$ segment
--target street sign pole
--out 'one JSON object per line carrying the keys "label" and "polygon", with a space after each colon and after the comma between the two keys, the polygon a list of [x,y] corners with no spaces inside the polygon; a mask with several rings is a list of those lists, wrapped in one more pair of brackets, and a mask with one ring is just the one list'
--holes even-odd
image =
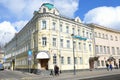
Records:
{"label": "street sign pole", "polygon": [[28,62],[29,74],[31,71],[30,72],[31,65],[32,55],[32,51],[30,50],[28,50]]}

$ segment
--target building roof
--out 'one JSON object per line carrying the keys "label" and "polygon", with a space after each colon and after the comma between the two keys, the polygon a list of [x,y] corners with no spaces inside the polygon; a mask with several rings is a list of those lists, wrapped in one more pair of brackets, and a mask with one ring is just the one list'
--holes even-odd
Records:
{"label": "building roof", "polygon": [[87,24],[88,26],[95,27],[103,29],[114,32],[119,33],[120,33],[120,30],[118,30],[110,28],[97,24],[91,23],[92,24]]}
{"label": "building roof", "polygon": [[41,6],[44,6],[48,8],[50,10],[54,8],[54,5],[49,3],[45,3]]}

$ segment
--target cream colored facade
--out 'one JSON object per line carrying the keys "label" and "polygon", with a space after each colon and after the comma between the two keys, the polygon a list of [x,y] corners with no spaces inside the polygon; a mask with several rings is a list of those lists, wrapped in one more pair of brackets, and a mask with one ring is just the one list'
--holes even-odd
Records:
{"label": "cream colored facade", "polygon": [[106,66],[106,60],[107,62],[109,58],[112,57],[116,60],[112,61],[112,64],[114,68],[116,63],[117,63],[119,67],[120,63],[120,31],[119,31],[109,28],[104,27],[99,25],[93,24],[89,25],[92,27],[93,27],[94,31],[94,35],[95,39],[94,37],[95,47],[95,55],[100,57],[99,58],[99,59],[97,63],[97,67],[100,68],[105,68]]}
{"label": "cream colored facade", "polygon": [[[47,3],[44,3],[39,10],[34,12],[34,16],[33,17],[25,26],[5,47],[6,51],[5,55],[6,59],[6,64],[5,62],[6,67],[10,67],[12,69],[29,69],[27,68],[45,70],[50,69],[54,69],[54,65],[58,65],[61,71],[62,70],[73,70],[73,66],[75,62],[75,65],[76,69],[89,69],[89,59],[90,57],[94,57],[93,42],[93,29],[81,23],[80,18],[76,17],[78,18],[73,19],[67,18],[60,15],[58,10],[51,4]],[[32,58],[29,58],[30,64],[30,66],[28,62],[28,51],[31,50],[32,52]],[[70,35],[73,34],[76,36],[81,37],[79,38],[74,38]],[[73,57],[73,52],[75,55],[75,61],[74,63]],[[74,53],[73,50],[73,40],[74,42]]]}
{"label": "cream colored facade", "polygon": [[3,64],[4,60],[4,53],[0,51],[0,64]]}

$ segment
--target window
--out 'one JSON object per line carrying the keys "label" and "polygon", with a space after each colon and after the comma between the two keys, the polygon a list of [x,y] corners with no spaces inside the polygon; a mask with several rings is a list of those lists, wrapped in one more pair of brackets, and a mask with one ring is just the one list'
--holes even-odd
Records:
{"label": "window", "polygon": [[115,35],[115,40],[118,41],[117,35],[116,37]]}
{"label": "window", "polygon": [[43,13],[46,13],[46,9],[44,7],[43,9]]}
{"label": "window", "polygon": [[97,32],[96,33],[95,31],[94,36],[97,37]]}
{"label": "window", "polygon": [[100,61],[98,59],[97,64],[97,66],[100,66]]}
{"label": "window", "polygon": [[106,39],[108,39],[108,35],[106,33]]}
{"label": "window", "polygon": [[90,39],[92,39],[92,33],[90,33]]}
{"label": "window", "polygon": [[88,32],[86,32],[86,37],[89,38]]}
{"label": "window", "polygon": [[54,9],[53,14],[55,14],[55,10]]}
{"label": "window", "polygon": [[84,45],[84,51],[86,51],[86,43],[82,44]]}
{"label": "window", "polygon": [[62,55],[61,60],[61,64],[64,64],[64,57]]}
{"label": "window", "polygon": [[81,56],[80,59],[80,64],[83,64],[83,60]]}
{"label": "window", "polygon": [[106,46],[104,46],[104,53],[106,53]]}
{"label": "window", "polygon": [[47,38],[46,37],[42,37],[42,46],[46,46],[47,44]]}
{"label": "window", "polygon": [[73,46],[75,50],[76,48],[76,43],[77,42],[73,41]]}
{"label": "window", "polygon": [[63,48],[63,39],[60,39],[60,47]]}
{"label": "window", "polygon": [[80,29],[78,29],[78,34],[80,37]]}
{"label": "window", "polygon": [[102,59],[101,64],[103,67],[104,65],[104,61]]}
{"label": "window", "polygon": [[115,54],[115,49],[116,48],[112,47],[112,54]]}
{"label": "window", "polygon": [[95,45],[95,51],[97,55],[99,52],[99,50],[98,45]]}
{"label": "window", "polygon": [[103,35],[103,40],[105,37],[103,33]]}
{"label": "window", "polygon": [[107,53],[110,54],[110,49],[111,48],[107,47]]}
{"label": "window", "polygon": [[56,26],[56,23],[54,21],[53,24],[52,30],[55,30]]}
{"label": "window", "polygon": [[69,27],[67,25],[66,29],[66,33],[69,33]]}
{"label": "window", "polygon": [[79,41],[79,50],[81,50],[81,43]]}
{"label": "window", "polygon": [[76,29],[72,28],[72,34],[75,34],[75,30]]}
{"label": "window", "polygon": [[117,47],[117,53],[119,56],[120,52],[119,47]]}
{"label": "window", "polygon": [[67,40],[67,48],[70,48],[70,42],[71,41]]}
{"label": "window", "polygon": [[83,37],[85,37],[85,31],[83,29],[82,34],[83,32]]}
{"label": "window", "polygon": [[100,53],[103,53],[103,48],[104,47],[100,46]]}
{"label": "window", "polygon": [[75,57],[75,64],[79,63],[77,61],[77,57]]}
{"label": "window", "polygon": [[63,48],[63,39],[60,39],[60,47]]}
{"label": "window", "polygon": [[53,46],[56,47],[56,38],[53,38]]}
{"label": "window", "polygon": [[67,60],[68,64],[71,64],[71,58],[69,57],[67,57]]}
{"label": "window", "polygon": [[56,54],[54,54],[53,59],[53,64],[57,64],[57,58]]}
{"label": "window", "polygon": [[92,47],[90,43],[89,45],[89,51],[91,52],[92,51]]}
{"label": "window", "polygon": [[111,40],[113,40],[113,36],[111,34]]}
{"label": "window", "polygon": [[64,31],[62,29],[62,23],[60,26],[60,32]]}
{"label": "window", "polygon": [[101,33],[99,33],[99,38],[101,38]]}
{"label": "window", "polygon": [[42,29],[46,29],[46,21],[44,19],[42,22]]}

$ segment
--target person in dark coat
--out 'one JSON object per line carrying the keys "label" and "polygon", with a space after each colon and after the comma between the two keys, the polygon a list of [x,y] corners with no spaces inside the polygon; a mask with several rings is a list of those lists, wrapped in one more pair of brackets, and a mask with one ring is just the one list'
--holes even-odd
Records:
{"label": "person in dark coat", "polygon": [[110,64],[106,63],[106,67],[109,72],[109,65]]}
{"label": "person in dark coat", "polygon": [[56,64],[54,67],[54,71],[55,75],[59,75],[59,68]]}

